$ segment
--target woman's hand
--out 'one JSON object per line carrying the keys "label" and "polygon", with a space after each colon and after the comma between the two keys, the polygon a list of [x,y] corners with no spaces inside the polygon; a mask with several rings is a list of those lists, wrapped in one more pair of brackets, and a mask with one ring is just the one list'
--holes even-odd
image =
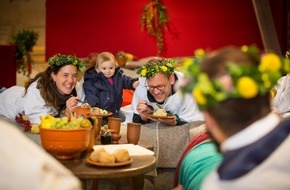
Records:
{"label": "woman's hand", "polygon": [[77,106],[78,101],[78,97],[73,96],[69,98],[66,102],[66,107],[68,111],[74,112]]}

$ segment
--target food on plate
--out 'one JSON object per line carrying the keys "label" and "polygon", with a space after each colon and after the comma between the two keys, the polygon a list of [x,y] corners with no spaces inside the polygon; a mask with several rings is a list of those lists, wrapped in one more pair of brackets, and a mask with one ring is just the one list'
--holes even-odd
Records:
{"label": "food on plate", "polygon": [[31,133],[35,134],[39,134],[39,125],[37,124],[32,124],[31,129]]}
{"label": "food on plate", "polygon": [[120,149],[116,150],[113,154],[115,158],[115,161],[119,163],[121,162],[125,162],[130,160],[130,157],[129,152],[125,149]]}
{"label": "food on plate", "polygon": [[101,151],[99,154],[99,163],[105,163],[109,164],[111,163],[115,163],[115,159],[114,155],[111,154],[105,151]]}
{"label": "food on plate", "polygon": [[153,115],[156,116],[167,116],[167,114],[166,110],[162,108],[159,108],[153,112]]}
{"label": "food on plate", "polygon": [[99,162],[100,153],[105,151],[105,149],[103,148],[98,148],[98,149],[93,151],[90,155],[90,159],[96,162]]}
{"label": "food on plate", "polygon": [[130,156],[128,150],[124,149],[119,149],[115,150],[112,154],[107,152],[104,148],[99,148],[95,150],[90,154],[90,159],[95,162],[102,163],[112,164],[115,163],[122,163],[130,160],[131,157]]}
{"label": "food on plate", "polygon": [[86,103],[85,103],[80,106],[83,108],[91,108],[90,104]]}
{"label": "food on plate", "polygon": [[90,111],[91,111],[91,114],[101,115],[108,114],[108,111],[100,108],[98,107],[92,107]]}

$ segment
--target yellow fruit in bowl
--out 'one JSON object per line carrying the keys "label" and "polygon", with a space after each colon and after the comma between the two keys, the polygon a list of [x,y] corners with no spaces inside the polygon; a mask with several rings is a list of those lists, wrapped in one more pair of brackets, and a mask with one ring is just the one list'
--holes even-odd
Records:
{"label": "yellow fruit in bowl", "polygon": [[41,116],[41,127],[43,128],[47,128],[47,129],[51,128],[51,123],[56,119],[54,117],[48,114],[49,115]]}
{"label": "yellow fruit in bowl", "polygon": [[39,125],[37,124],[32,124],[31,129],[31,133],[35,134],[39,134]]}
{"label": "yellow fruit in bowl", "polygon": [[80,117],[78,118],[74,117],[70,117],[70,118],[66,116],[60,117],[54,117],[48,114],[49,115],[42,116],[41,119],[40,127],[42,128],[49,129],[71,129],[88,128],[92,126],[92,125],[89,119],[84,118]]}

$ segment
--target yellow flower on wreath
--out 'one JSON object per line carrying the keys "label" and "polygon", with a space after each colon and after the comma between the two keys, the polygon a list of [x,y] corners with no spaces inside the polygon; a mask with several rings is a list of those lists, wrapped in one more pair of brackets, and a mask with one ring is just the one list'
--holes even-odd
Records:
{"label": "yellow flower on wreath", "polygon": [[165,66],[161,66],[161,70],[164,72],[168,71],[167,70],[167,67]]}
{"label": "yellow flower on wreath", "polygon": [[190,66],[194,63],[193,62],[192,58],[185,58],[182,62],[182,67],[186,69],[190,67],[188,66]]}
{"label": "yellow flower on wreath", "polygon": [[196,50],[195,49],[194,53],[197,58],[201,58],[205,55],[205,51],[202,49],[200,48]]}
{"label": "yellow flower on wreath", "polygon": [[281,60],[277,54],[271,53],[267,53],[266,55],[262,56],[260,65],[259,66],[259,70],[262,72],[276,72],[280,70],[281,66],[282,65]]}
{"label": "yellow flower on wreath", "polygon": [[147,72],[146,68],[141,71],[141,76],[145,77]]}
{"label": "yellow flower on wreath", "polygon": [[258,85],[253,79],[247,76],[245,76],[238,79],[237,84],[237,90],[241,97],[246,98],[251,98],[255,97],[258,93],[259,92]]}
{"label": "yellow flower on wreath", "polygon": [[195,99],[199,105],[205,105],[207,102],[206,98],[204,97],[200,88],[198,87],[197,87],[193,89],[192,93]]}

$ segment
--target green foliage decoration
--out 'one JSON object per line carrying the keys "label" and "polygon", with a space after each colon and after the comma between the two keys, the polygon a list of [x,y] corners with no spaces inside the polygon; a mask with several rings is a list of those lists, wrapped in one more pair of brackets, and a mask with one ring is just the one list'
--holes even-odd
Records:
{"label": "green foliage decoration", "polygon": [[32,59],[30,53],[31,52],[33,47],[36,43],[39,37],[39,34],[31,30],[29,30],[23,29],[13,36],[12,37],[12,44],[15,44],[16,46],[16,55],[17,72],[19,73],[23,73],[23,75],[29,76],[31,73],[31,64],[33,60]]}

